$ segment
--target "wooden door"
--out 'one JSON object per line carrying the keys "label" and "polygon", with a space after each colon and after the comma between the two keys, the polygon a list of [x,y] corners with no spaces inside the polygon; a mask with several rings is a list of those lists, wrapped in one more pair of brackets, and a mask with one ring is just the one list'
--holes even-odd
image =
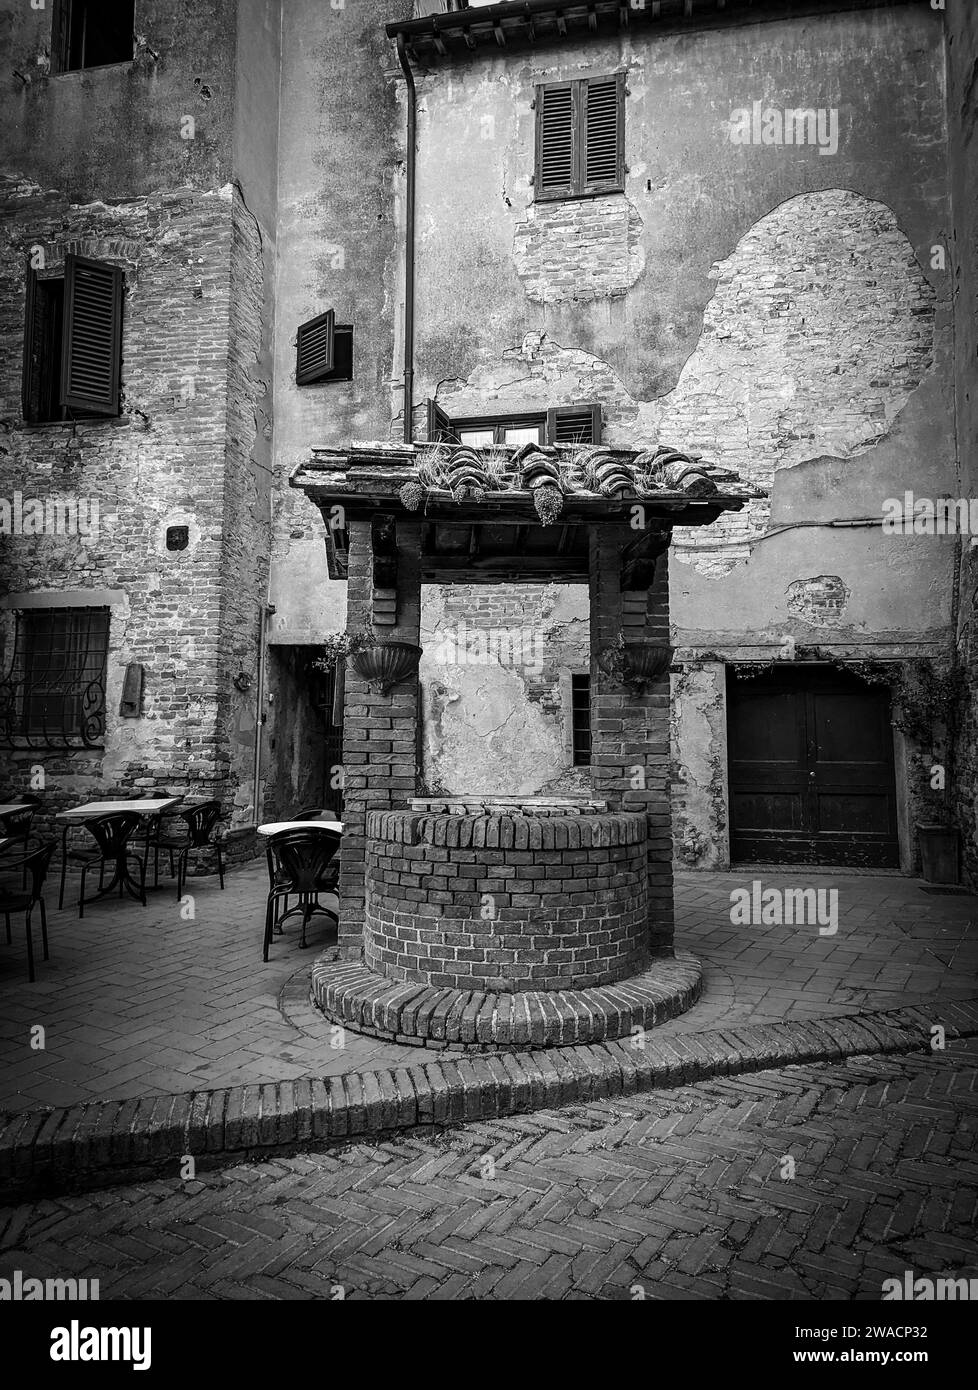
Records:
{"label": "wooden door", "polygon": [[888,688],[867,685],[856,677],[829,667],[777,667],[753,679],[737,679],[731,671],[728,683],[728,738],[732,860],[749,862],[818,863],[870,867],[899,867],[890,700]]}

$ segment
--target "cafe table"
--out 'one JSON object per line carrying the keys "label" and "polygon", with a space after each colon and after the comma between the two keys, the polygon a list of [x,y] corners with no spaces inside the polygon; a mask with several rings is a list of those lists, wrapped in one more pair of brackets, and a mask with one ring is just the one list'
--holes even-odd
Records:
{"label": "cafe table", "polygon": [[0,803],[0,820],[2,820],[5,816],[31,808],[36,803],[20,802],[15,802],[11,803]]}
{"label": "cafe table", "polygon": [[[67,864],[67,836],[71,826],[110,815],[132,812],[145,821],[158,821],[160,816],[183,800],[181,795],[162,798],[124,799],[90,802],[58,813],[54,819],[62,823],[62,867],[59,908],[63,906],[64,889]],[[123,844],[116,858],[112,878],[109,884],[84,901],[91,902],[109,894],[116,886],[127,891],[138,901],[145,903],[144,889],[130,874],[126,849]]]}
{"label": "cafe table", "polygon": [[343,822],[330,820],[312,820],[287,821],[263,824],[257,827],[257,833],[266,837],[288,830],[311,829],[329,829],[342,833],[343,827]]}

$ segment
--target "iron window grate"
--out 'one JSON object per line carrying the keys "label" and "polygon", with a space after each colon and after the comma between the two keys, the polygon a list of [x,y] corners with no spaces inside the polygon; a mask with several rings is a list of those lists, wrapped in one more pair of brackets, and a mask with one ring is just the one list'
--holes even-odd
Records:
{"label": "iron window grate", "polygon": [[105,685],[110,613],[107,608],[49,608],[18,612],[12,654],[6,673],[0,681],[0,746],[45,749],[96,749],[104,746],[105,722]]}
{"label": "iron window grate", "polygon": [[590,679],[588,674],[572,674],[572,716],[573,766],[588,766],[591,761]]}

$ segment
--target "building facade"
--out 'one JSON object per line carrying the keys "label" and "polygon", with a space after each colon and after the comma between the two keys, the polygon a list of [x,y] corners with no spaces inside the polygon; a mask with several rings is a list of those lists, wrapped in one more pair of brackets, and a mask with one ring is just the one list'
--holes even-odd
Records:
{"label": "building facade", "polygon": [[[738,860],[916,867],[919,823],[955,821],[975,877],[975,714],[965,687],[974,660],[969,535],[927,523],[926,502],[970,498],[974,445],[973,348],[975,309],[973,19],[925,1],[545,3],[429,9],[373,0],[225,0],[180,23],[156,0],[110,6],[118,22],[87,52],[81,0],[38,11],[6,1],[0,7],[14,69],[4,88],[3,420],[0,496],[75,501],[79,519],[99,503],[94,536],[8,526],[2,542],[8,781],[21,788],[42,768],[53,803],[99,789],[169,788],[219,795],[244,852],[254,823],[342,796],[342,745],[331,678],[314,665],[323,643],[345,626],[345,582],[329,575],[322,516],[287,479],[315,447],[438,436],[484,445],[575,440],[636,448],[667,444],[735,470],[759,495],[706,531],[676,532],[669,562],[673,663],[672,801],[677,862],[708,869]],[[517,797],[589,788],[589,606],[583,585],[425,586],[422,610],[424,788]],[[79,274],[95,277],[106,324],[121,323],[119,390],[113,396],[111,332],[101,340],[104,400],[84,396],[90,354]],[[63,314],[77,298],[75,349]]]}

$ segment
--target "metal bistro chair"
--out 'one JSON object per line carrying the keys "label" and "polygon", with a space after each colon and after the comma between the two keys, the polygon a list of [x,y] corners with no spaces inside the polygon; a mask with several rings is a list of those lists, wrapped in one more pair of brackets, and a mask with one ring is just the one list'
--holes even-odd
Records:
{"label": "metal bistro chair", "polygon": [[[336,855],[342,837],[338,831],[310,822],[309,826],[281,831],[269,837],[266,843],[269,880],[263,943],[263,961],[267,962],[273,931],[281,932],[283,923],[291,916],[301,914],[302,922],[300,948],[306,948],[306,924],[315,911],[339,921],[335,912],[320,905],[318,899],[319,893],[336,891],[339,867]],[[276,915],[275,908],[280,899],[285,899],[286,906],[280,915]],[[296,907],[288,909],[289,896],[297,896],[299,900]]]}
{"label": "metal bistro chair", "polygon": [[[177,880],[177,898],[181,898],[189,864],[189,855],[193,851],[212,847],[216,852],[220,888],[224,890],[224,867],[222,842],[217,838],[215,828],[220,814],[221,804],[219,800],[211,800],[178,812],[173,819],[181,819],[186,825],[187,833],[183,836],[160,834],[149,841],[149,847],[154,853],[154,887],[159,885],[159,853],[161,849],[168,851],[171,876],[175,873]],[[176,867],[174,867],[174,854],[176,854]]]}
{"label": "metal bistro chair", "polygon": [[66,849],[62,859],[59,908],[63,903],[66,872],[69,861],[79,865],[81,872],[78,906],[80,919],[84,914],[86,877],[91,868],[100,867],[99,886],[101,892],[106,866],[112,865],[112,878],[106,893],[118,882],[121,894],[127,888],[133,891],[134,878],[129,872],[129,863],[139,865],[138,891],[132,894],[145,906],[145,859],[132,851],[129,843],[140,825],[140,816],[131,812],[116,812],[80,822],[97,843],[94,849]]}
{"label": "metal bistro chair", "polygon": [[57,846],[55,841],[51,841],[24,858],[0,861],[0,867],[22,869],[29,880],[26,888],[0,882],[0,913],[4,914],[7,944],[12,942],[10,914],[24,910],[26,932],[29,982],[35,982],[34,954],[32,932],[32,916],[34,907],[39,906],[44,960],[49,960],[46,913],[43,895],[44,883],[52,858]]}
{"label": "metal bistro chair", "polygon": [[313,808],[306,809],[298,813],[292,818],[294,821],[309,822],[333,820],[339,820],[339,816],[330,808]]}

